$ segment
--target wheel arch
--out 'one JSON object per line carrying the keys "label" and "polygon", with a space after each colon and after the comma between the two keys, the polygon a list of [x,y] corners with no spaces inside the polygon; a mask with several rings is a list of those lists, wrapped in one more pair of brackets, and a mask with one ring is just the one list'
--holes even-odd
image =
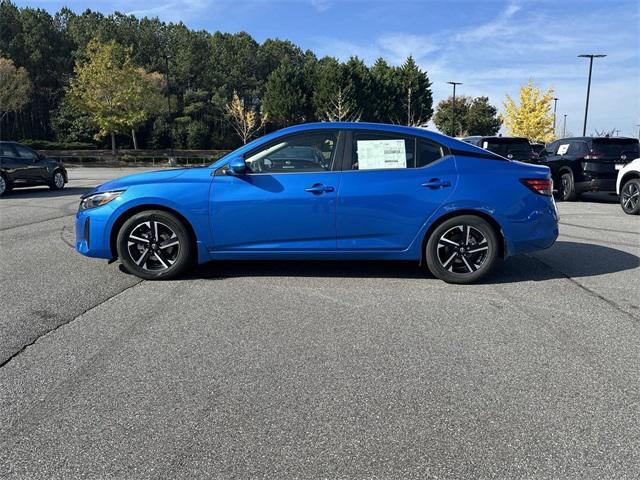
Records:
{"label": "wheel arch", "polygon": [[179,212],[167,206],[156,204],[144,204],[140,205],[137,205],[121,213],[114,222],[109,233],[109,242],[110,252],[113,260],[118,257],[117,250],[117,239],[118,233],[126,221],[133,216],[144,211],[153,210],[160,210],[175,216],[178,220],[184,224],[189,233],[192,245],[197,251],[198,246],[196,233],[191,223],[186,217]]}
{"label": "wheel arch", "polygon": [[499,258],[505,258],[507,253],[506,239],[502,227],[496,219],[488,213],[484,211],[467,208],[465,209],[453,210],[442,215],[435,220],[429,227],[425,233],[422,240],[421,247],[420,261],[423,265],[426,261],[426,245],[434,230],[440,225],[446,221],[457,216],[470,215],[476,216],[485,220],[492,226],[496,234],[500,239],[500,249],[498,253]]}
{"label": "wheel arch", "polygon": [[624,174],[620,182],[620,188],[621,190],[625,183],[632,179],[640,179],[640,172],[632,170]]}

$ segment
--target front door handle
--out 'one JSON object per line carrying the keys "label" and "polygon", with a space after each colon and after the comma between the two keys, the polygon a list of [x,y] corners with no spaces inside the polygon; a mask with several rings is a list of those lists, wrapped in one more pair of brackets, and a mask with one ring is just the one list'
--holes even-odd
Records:
{"label": "front door handle", "polygon": [[437,178],[433,178],[428,181],[422,184],[422,186],[428,188],[433,189],[437,189],[449,187],[451,186],[451,182],[450,181],[442,180]]}
{"label": "front door handle", "polygon": [[332,186],[326,186],[322,184],[318,183],[317,183],[305,189],[305,191],[310,193],[317,194],[332,192],[334,191],[334,187]]}

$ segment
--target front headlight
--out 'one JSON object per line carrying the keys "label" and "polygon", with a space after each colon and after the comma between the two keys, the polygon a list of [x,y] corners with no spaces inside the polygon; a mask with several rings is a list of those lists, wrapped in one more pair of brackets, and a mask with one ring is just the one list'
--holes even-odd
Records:
{"label": "front headlight", "polygon": [[119,197],[123,193],[122,189],[117,191],[111,191],[99,193],[94,194],[82,199],[80,203],[79,210],[84,210],[93,208],[104,205]]}

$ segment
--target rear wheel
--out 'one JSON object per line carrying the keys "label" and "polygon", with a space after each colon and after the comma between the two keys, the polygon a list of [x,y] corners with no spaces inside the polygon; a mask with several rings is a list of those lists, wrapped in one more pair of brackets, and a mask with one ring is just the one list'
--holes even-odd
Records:
{"label": "rear wheel", "polygon": [[621,190],[620,201],[623,211],[628,214],[635,215],[640,214],[640,179],[634,178],[625,182]]}
{"label": "rear wheel", "polygon": [[0,174],[0,196],[1,196],[9,190],[7,181],[6,180],[4,176],[5,175]]}
{"label": "rear wheel", "polygon": [[485,220],[479,217],[471,215],[464,215],[446,220],[434,230],[427,243],[426,250],[426,260],[429,270],[437,277],[449,283],[463,284],[475,282],[491,271],[498,257],[499,247],[498,237],[493,227]]}
{"label": "rear wheel", "polygon": [[566,172],[566,171],[561,174],[558,195],[560,200],[565,201],[573,201],[577,199],[577,194],[575,190],[574,178],[571,172]]}
{"label": "rear wheel", "polygon": [[166,279],[173,278],[182,273],[188,268],[194,255],[194,249],[192,239],[185,225],[174,216],[166,212],[157,210],[151,210],[136,214],[126,221],[118,233],[117,242],[117,249],[119,258],[126,269],[140,278],[149,279]]}
{"label": "rear wheel", "polygon": [[50,184],[50,188],[54,190],[60,190],[64,188],[65,183],[65,179],[63,173],[60,171],[55,171],[51,180]]}

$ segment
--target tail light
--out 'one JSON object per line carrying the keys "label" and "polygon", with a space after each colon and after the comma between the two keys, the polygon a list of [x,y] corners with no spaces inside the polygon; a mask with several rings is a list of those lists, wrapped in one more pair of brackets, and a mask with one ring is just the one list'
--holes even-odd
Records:
{"label": "tail light", "polygon": [[521,179],[521,182],[531,190],[536,193],[547,196],[551,196],[553,192],[553,181],[550,179],[543,179],[537,178],[535,179]]}
{"label": "tail light", "polygon": [[593,160],[597,160],[603,157],[603,154],[599,152],[592,152],[584,156],[584,160],[588,160],[586,161]]}

